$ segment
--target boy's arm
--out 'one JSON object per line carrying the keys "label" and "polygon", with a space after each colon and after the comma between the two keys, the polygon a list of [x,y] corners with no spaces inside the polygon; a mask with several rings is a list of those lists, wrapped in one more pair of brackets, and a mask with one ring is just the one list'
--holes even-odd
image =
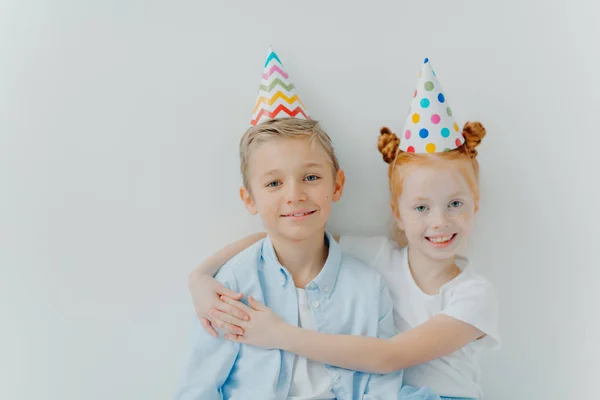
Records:
{"label": "boy's arm", "polygon": [[[220,338],[215,338],[205,331],[196,320],[193,326],[191,354],[184,375],[183,382],[175,397],[176,400],[223,400],[222,387],[228,378],[239,351],[240,345]],[[228,287],[234,289],[234,285],[226,280],[222,282]]]}

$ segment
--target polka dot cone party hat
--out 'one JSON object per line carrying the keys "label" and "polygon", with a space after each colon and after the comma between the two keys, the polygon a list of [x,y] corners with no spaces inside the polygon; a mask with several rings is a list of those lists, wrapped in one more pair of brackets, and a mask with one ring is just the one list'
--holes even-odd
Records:
{"label": "polka dot cone party hat", "polygon": [[442,88],[431,65],[429,59],[425,58],[414,94],[404,130],[401,134],[399,149],[406,152],[421,153],[433,153],[451,150],[460,146],[464,141],[461,131],[453,116],[453,113],[445,93]]}
{"label": "polka dot cone party hat", "polygon": [[257,99],[250,124],[255,126],[269,119],[288,118],[290,117],[304,119],[309,119],[309,115],[303,103],[299,98],[296,89],[277,54],[269,47]]}

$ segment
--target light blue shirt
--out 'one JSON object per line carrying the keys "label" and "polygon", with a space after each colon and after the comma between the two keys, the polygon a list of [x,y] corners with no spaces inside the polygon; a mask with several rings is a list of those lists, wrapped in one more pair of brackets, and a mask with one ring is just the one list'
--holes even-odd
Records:
{"label": "light blue shirt", "polygon": [[[215,338],[204,331],[199,322],[195,320],[194,325],[192,353],[184,376],[184,381],[176,396],[176,400],[267,399],[286,399],[291,385],[294,354],[279,350],[269,350],[228,341],[221,337]],[[306,291],[317,330],[324,333],[361,335],[388,338],[397,334],[393,318],[392,302],[385,283],[381,275],[373,269],[350,257],[342,254],[338,243],[327,232],[326,237],[329,247],[329,254],[323,269],[306,287]],[[278,261],[270,239],[266,238],[247,248],[222,267],[215,278],[232,290],[253,296],[279,315],[289,324],[298,325],[298,301],[294,283],[290,274]],[[332,389],[338,399],[400,399],[403,372],[399,371],[384,375],[364,373],[326,365],[332,384]],[[412,399],[433,398],[438,397],[408,396]]]}

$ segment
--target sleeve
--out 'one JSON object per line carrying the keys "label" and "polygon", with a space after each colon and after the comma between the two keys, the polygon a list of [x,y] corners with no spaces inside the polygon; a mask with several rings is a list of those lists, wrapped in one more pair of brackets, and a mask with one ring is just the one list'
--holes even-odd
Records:
{"label": "sleeve", "polygon": [[[183,381],[174,398],[178,400],[223,400],[222,388],[232,369],[240,348],[240,343],[227,341],[221,337],[215,339],[203,329],[199,321],[195,318],[193,323],[191,353],[189,357],[187,366],[184,372]],[[238,290],[231,277],[226,277],[227,273],[222,268],[215,278],[232,290]]]}
{"label": "sleeve", "polygon": [[501,342],[498,325],[498,304],[495,290],[491,283],[482,278],[477,278],[466,282],[456,287],[453,291],[447,305],[442,311],[442,313],[471,325],[478,329],[487,335],[476,342],[491,349],[499,349]]}
{"label": "sleeve", "polygon": [[383,236],[366,237],[356,236],[340,236],[340,245],[343,252],[362,262],[371,267],[375,267],[381,254],[385,248],[390,247],[389,239]]}
{"label": "sleeve", "polygon": [[[371,374],[370,378],[365,391],[364,400],[387,399],[396,399],[401,391],[403,376],[403,371],[399,370],[386,374]],[[395,324],[393,312],[393,304],[386,284],[381,276],[381,281],[379,299],[379,315],[378,338],[388,339],[394,336],[398,333]]]}

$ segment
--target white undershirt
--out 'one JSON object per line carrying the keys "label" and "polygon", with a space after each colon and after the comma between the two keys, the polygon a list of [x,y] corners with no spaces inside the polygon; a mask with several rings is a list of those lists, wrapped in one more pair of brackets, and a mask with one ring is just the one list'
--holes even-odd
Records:
{"label": "white undershirt", "polygon": [[[288,396],[288,400],[336,399],[335,393],[331,390],[331,381],[329,373],[324,364],[306,359],[305,357],[295,356],[293,366],[291,387]],[[296,288],[299,307],[299,327],[315,331],[316,329],[305,289]]]}

